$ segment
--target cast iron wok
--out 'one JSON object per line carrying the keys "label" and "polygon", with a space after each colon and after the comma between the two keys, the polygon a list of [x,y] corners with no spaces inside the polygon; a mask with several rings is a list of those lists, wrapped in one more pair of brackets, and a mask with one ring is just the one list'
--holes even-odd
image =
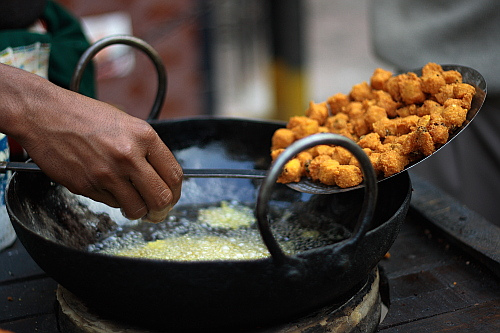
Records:
{"label": "cast iron wok", "polygon": [[[410,200],[411,187],[408,173],[403,173],[378,185],[378,202],[367,232],[352,246],[350,239],[290,256],[282,263],[272,257],[257,260],[193,262],[185,262],[121,257],[89,252],[88,247],[116,228],[120,214],[110,207],[94,208],[96,203],[72,194],[63,187],[52,182],[43,173],[15,173],[8,186],[6,198],[8,211],[19,238],[38,265],[64,287],[101,313],[137,324],[168,330],[235,330],[240,327],[255,327],[291,319],[335,300],[342,299],[352,288],[357,288],[390,248],[405,217]],[[237,119],[214,119],[208,118],[152,122],[153,126],[184,167],[225,167],[265,169],[269,167],[269,144],[272,134],[282,123]],[[296,215],[295,222],[313,226],[320,222],[322,228],[339,223],[355,234],[359,211],[363,205],[364,189],[329,195],[313,195],[300,193],[277,183],[272,189],[268,204],[270,208],[269,217],[271,228],[286,211]],[[234,200],[255,206],[261,181],[248,179],[215,179],[193,178],[184,181],[182,197],[175,209],[179,210],[206,204],[216,204],[223,200]]]}

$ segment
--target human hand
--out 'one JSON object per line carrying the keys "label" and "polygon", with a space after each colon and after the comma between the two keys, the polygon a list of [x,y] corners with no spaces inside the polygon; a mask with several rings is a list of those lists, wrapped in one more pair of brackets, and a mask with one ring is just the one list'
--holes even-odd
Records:
{"label": "human hand", "polygon": [[7,100],[21,110],[23,115],[18,115],[16,124],[10,128],[9,132],[26,150],[30,156],[51,179],[65,186],[74,193],[86,196],[114,207],[120,207],[125,216],[131,219],[144,218],[152,222],[161,222],[179,199],[182,181],[182,169],[170,151],[148,123],[125,113],[107,104],[58,87],[45,80],[31,78],[29,95],[17,100]]}

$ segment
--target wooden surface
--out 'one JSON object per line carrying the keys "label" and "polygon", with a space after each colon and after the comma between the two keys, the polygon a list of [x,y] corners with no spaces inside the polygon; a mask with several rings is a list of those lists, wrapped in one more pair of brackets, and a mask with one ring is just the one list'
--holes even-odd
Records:
{"label": "wooden surface", "polygon": [[389,281],[390,302],[389,313],[379,327],[381,333],[409,332],[493,332],[500,332],[500,286],[498,278],[490,271],[458,248],[451,245],[424,219],[412,209],[394,245],[390,251],[390,258],[382,261],[380,265],[384,270]]}
{"label": "wooden surface", "polygon": [[[449,235],[437,227],[436,221],[430,221],[428,212],[432,212],[432,206],[425,206],[425,214],[422,214],[422,203],[418,199],[423,190],[419,183],[415,183],[415,201],[396,241],[390,251],[390,257],[382,261],[380,265],[387,278],[390,301],[389,313],[379,327],[380,333],[411,332],[468,332],[495,333],[500,331],[500,280],[476,254],[471,252],[453,240],[449,242]],[[31,332],[58,332],[57,328],[55,291],[57,284],[44,273],[31,259],[20,242],[16,241],[12,247],[0,253],[0,328],[18,333]],[[471,212],[460,207],[462,220]],[[454,216],[454,208],[452,204],[448,209],[446,216]],[[439,193],[425,195],[442,197]],[[437,198],[428,197],[431,201]]]}

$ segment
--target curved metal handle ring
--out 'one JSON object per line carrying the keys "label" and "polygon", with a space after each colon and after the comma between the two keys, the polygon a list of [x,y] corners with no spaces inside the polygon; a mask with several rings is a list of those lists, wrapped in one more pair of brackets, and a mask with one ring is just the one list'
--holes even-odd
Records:
{"label": "curved metal handle ring", "polygon": [[152,61],[156,69],[158,78],[158,83],[157,92],[154,103],[147,120],[153,120],[158,118],[165,99],[167,84],[167,74],[161,58],[154,48],[141,39],[133,36],[125,35],[114,35],[99,40],[90,46],[81,56],[77,64],[71,80],[70,87],[72,91],[78,92],[83,74],[85,69],[88,64],[96,54],[106,47],[113,44],[123,44],[134,47],[144,52]]}
{"label": "curved metal handle ring", "polygon": [[303,150],[322,144],[329,144],[341,146],[349,150],[356,158],[360,164],[364,179],[365,191],[363,203],[362,207],[354,233],[352,237],[344,241],[346,246],[356,246],[358,242],[362,239],[368,230],[373,217],[377,201],[378,191],[376,175],[370,160],[363,150],[353,141],[341,135],[329,133],[321,133],[312,135],[300,140],[296,141],[280,154],[271,167],[259,190],[255,212],[259,228],[262,238],[272,257],[276,264],[280,265],[286,262],[288,257],[284,253],[274,237],[270,229],[268,217],[268,205],[273,187],[287,162]]}

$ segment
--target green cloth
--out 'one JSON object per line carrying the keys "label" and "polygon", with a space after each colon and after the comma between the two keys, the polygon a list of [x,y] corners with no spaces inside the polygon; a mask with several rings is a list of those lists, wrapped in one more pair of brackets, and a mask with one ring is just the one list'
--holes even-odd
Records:
{"label": "green cloth", "polygon": [[[50,44],[50,51],[48,77],[50,81],[69,90],[70,81],[79,58],[90,45],[83,32],[79,21],[72,15],[62,7],[53,1],[49,0],[41,17],[45,22],[47,26],[47,33],[43,34],[31,32],[24,29],[4,30],[0,31],[0,50],[10,47],[26,46],[38,42]],[[90,97],[95,98],[95,90],[94,69],[91,62],[87,67],[81,81],[79,92]]]}

